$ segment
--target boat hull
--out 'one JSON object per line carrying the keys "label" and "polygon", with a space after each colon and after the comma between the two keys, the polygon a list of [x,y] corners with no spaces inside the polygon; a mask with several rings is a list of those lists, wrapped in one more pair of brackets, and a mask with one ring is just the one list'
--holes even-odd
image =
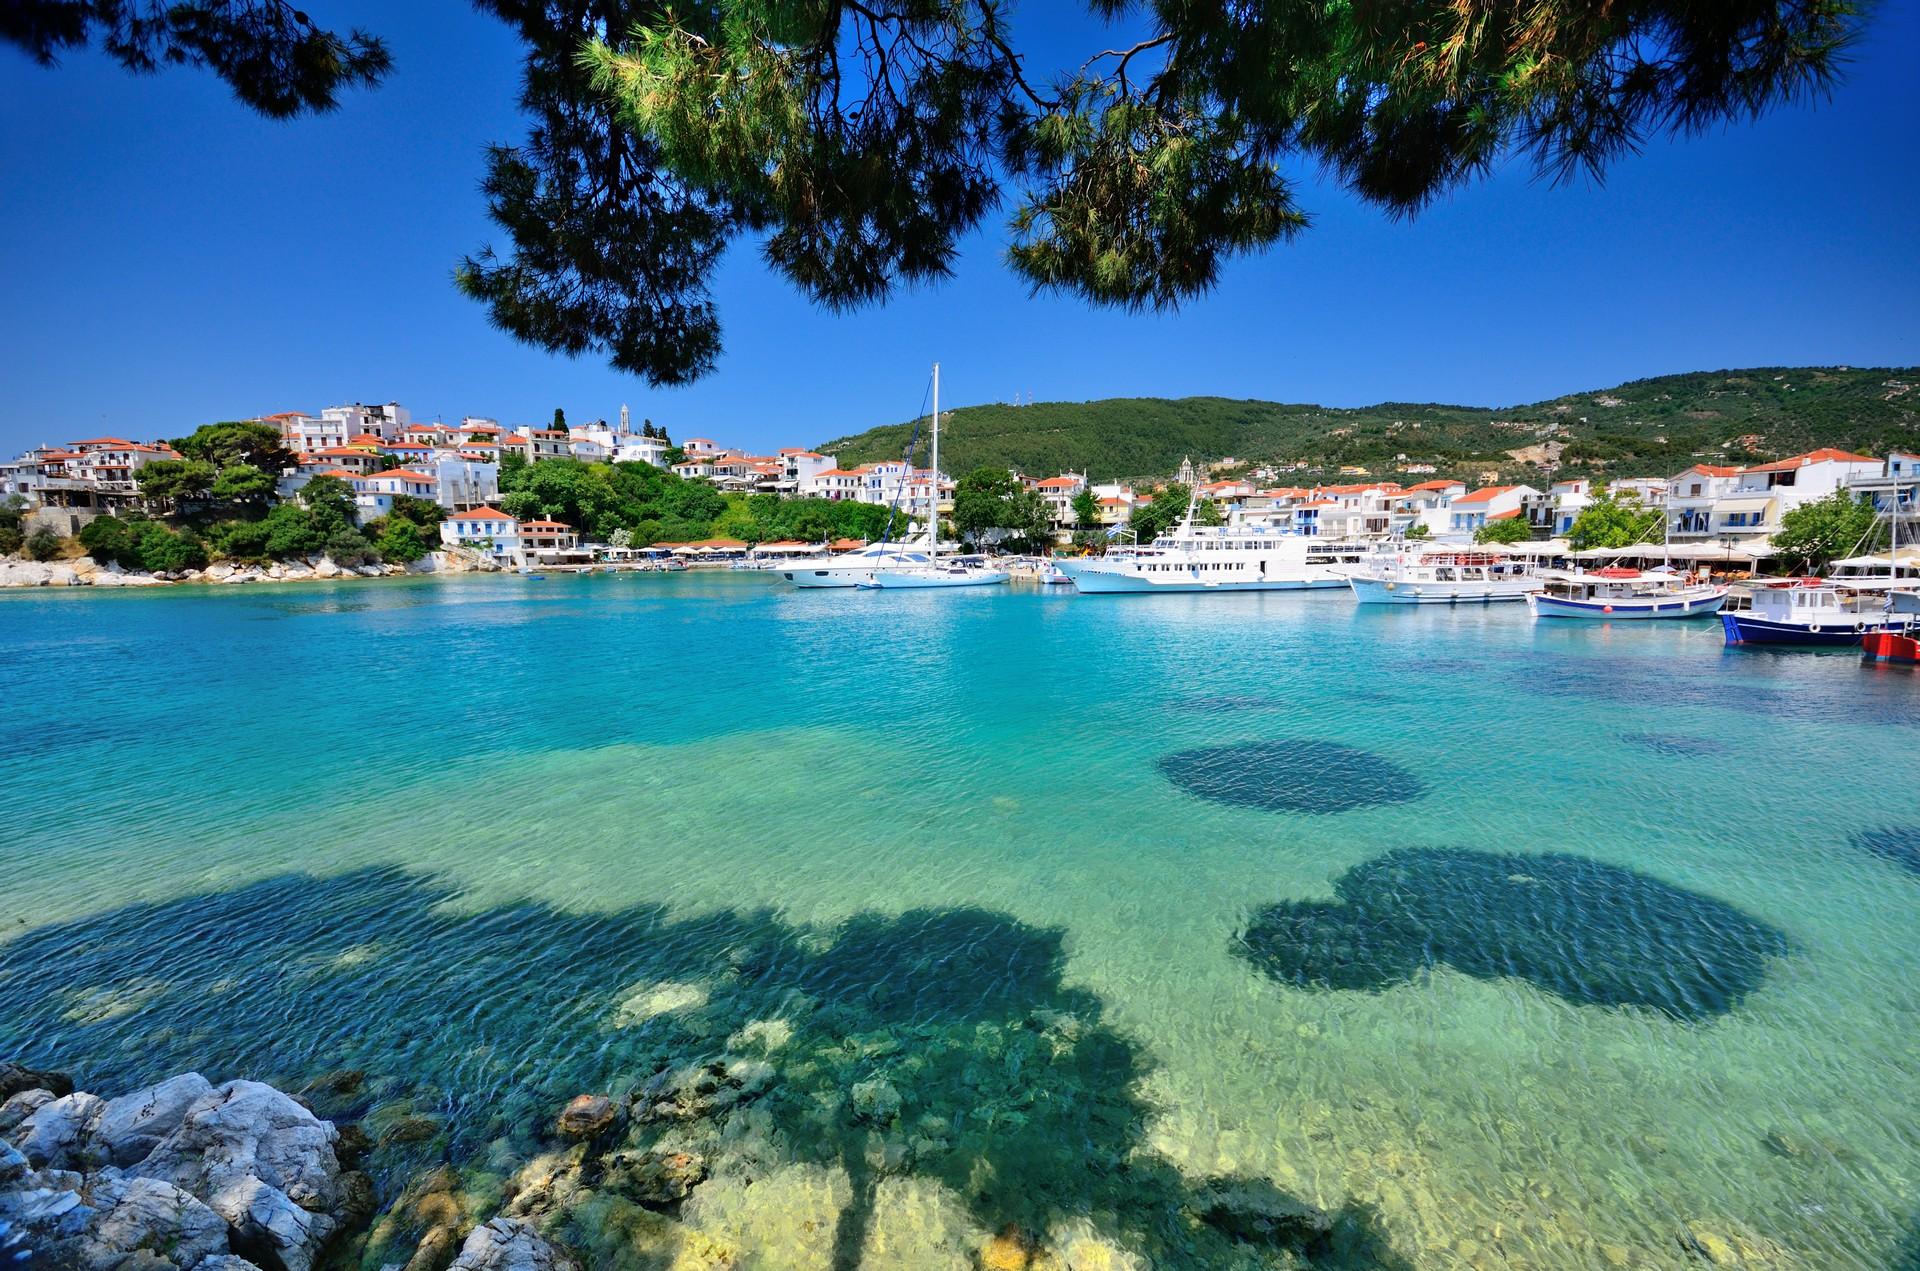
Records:
{"label": "boat hull", "polygon": [[1911,633],[1902,634],[1891,631],[1869,632],[1860,638],[1865,661],[1912,666],[1920,665],[1920,639],[1916,639]]}
{"label": "boat hull", "polygon": [[1860,646],[1864,635],[1875,633],[1909,634],[1908,623],[1862,620],[1825,624],[1807,624],[1785,623],[1756,617],[1747,612],[1735,611],[1720,614],[1727,643],[1729,647],[1756,645],[1841,648]]}
{"label": "boat hull", "polygon": [[1693,596],[1615,598],[1608,600],[1579,600],[1533,592],[1525,598],[1534,616],[1614,621],[1619,620],[1691,619],[1709,617],[1719,612],[1725,600],[1725,589],[1716,589],[1711,592]]}
{"label": "boat hull", "polygon": [[1242,580],[1208,581],[1197,575],[1183,577],[1174,573],[1164,579],[1147,577],[1121,569],[1101,568],[1092,562],[1061,563],[1061,569],[1082,594],[1137,594],[1141,593],[1283,591],[1343,588],[1347,580],[1332,574]]}
{"label": "boat hull", "polygon": [[863,589],[931,589],[986,586],[1005,584],[1011,578],[1007,572],[995,570],[977,571],[962,575],[916,574],[878,570],[858,585]]}
{"label": "boat hull", "polygon": [[783,579],[797,588],[807,589],[820,588],[854,588],[871,578],[871,570],[810,570],[783,568],[778,571]]}
{"label": "boat hull", "polygon": [[1524,601],[1530,593],[1538,590],[1539,583],[1521,580],[1465,582],[1401,582],[1349,575],[1347,580],[1358,602],[1364,604],[1468,604]]}

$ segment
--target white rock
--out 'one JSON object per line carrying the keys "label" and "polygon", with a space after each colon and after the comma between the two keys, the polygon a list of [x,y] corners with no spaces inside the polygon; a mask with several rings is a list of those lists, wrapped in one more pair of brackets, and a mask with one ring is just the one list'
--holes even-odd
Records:
{"label": "white rock", "polygon": [[0,1105],[0,1135],[9,1135],[39,1108],[57,1098],[50,1090],[36,1088],[19,1091]]}
{"label": "white rock", "polygon": [[320,578],[335,578],[342,572],[340,567],[328,557],[323,556],[313,567],[315,575]]}
{"label": "white rock", "polygon": [[283,577],[289,580],[309,580],[315,575],[312,568],[301,562],[295,562],[285,565]]}
{"label": "white rock", "polygon": [[139,1250],[164,1250],[176,1266],[189,1269],[203,1264],[203,1259],[229,1253],[228,1222],[196,1198],[169,1183],[157,1179],[107,1177],[91,1185],[83,1196],[97,1214],[82,1238],[83,1265],[106,1267],[119,1265],[119,1258]]}
{"label": "white rock", "polygon": [[339,1200],[336,1182],[340,1169],[332,1147],[337,1132],[289,1096],[261,1082],[232,1081],[209,1091],[188,1108],[178,1124],[130,1174],[163,1178],[199,1195],[210,1195],[243,1177],[254,1177],[286,1193],[299,1206],[317,1212],[332,1210]]}
{"label": "white rock", "polygon": [[574,1260],[542,1239],[531,1224],[511,1218],[496,1218],[470,1233],[448,1271],[562,1271],[576,1267]]}
{"label": "white rock", "polygon": [[212,1085],[197,1073],[186,1073],[110,1101],[103,1107],[91,1133],[110,1164],[131,1167],[147,1157],[159,1142],[179,1127],[188,1109],[212,1090]]}
{"label": "white rock", "polygon": [[383,576],[384,571],[381,566],[372,564],[363,564],[355,568],[355,572],[364,577],[378,577]]}
{"label": "white rock", "polygon": [[268,578],[277,580],[282,579],[285,575],[285,568],[281,563],[276,561],[267,568],[266,575]]}
{"label": "white rock", "polygon": [[311,1212],[295,1203],[286,1193],[254,1176],[246,1175],[234,1179],[209,1197],[208,1203],[213,1212],[231,1226],[233,1246],[270,1265],[276,1263],[287,1271],[309,1271],[316,1255],[337,1226],[336,1218]]}
{"label": "white rock", "polygon": [[35,1168],[74,1169],[90,1164],[91,1131],[106,1102],[89,1093],[76,1092],[43,1104],[17,1127],[9,1139]]}

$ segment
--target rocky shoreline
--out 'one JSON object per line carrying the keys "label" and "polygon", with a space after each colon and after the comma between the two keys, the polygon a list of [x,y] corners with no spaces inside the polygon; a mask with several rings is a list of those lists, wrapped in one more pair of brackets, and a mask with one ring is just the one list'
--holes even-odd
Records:
{"label": "rocky shoreline", "polygon": [[[352,1167],[367,1147],[365,1139],[318,1117],[299,1099],[264,1083],[240,1080],[214,1085],[194,1072],[110,1099],[75,1089],[66,1075],[0,1064],[0,1262],[59,1271],[311,1271],[372,1219],[377,1204],[370,1176]],[[575,1271],[576,1261],[544,1240],[529,1222],[499,1217],[473,1224],[458,1240],[427,1241],[407,1264],[464,1271]]]}
{"label": "rocky shoreline", "polygon": [[190,569],[174,573],[131,572],[113,563],[101,564],[86,556],[71,560],[43,562],[0,558],[0,588],[100,586],[105,587],[137,587],[195,584],[227,585],[272,582],[325,581],[472,572],[500,572],[501,565],[481,555],[463,550],[436,551],[409,565],[379,564],[342,565],[321,554],[299,560],[261,565],[219,562],[202,569]]}

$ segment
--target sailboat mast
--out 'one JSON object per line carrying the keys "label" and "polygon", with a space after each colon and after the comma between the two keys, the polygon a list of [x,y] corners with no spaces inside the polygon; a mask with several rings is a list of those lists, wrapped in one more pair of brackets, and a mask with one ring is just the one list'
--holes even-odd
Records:
{"label": "sailboat mast", "polygon": [[940,411],[939,404],[939,386],[940,364],[936,361],[933,365],[932,391],[932,433],[930,463],[929,543],[932,551],[937,552],[939,535],[938,514],[939,448]]}

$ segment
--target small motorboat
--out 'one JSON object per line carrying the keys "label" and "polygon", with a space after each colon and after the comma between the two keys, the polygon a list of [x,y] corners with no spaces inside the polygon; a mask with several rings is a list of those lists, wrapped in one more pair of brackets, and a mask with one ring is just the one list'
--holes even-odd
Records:
{"label": "small motorboat", "polygon": [[1548,571],[1541,575],[1545,588],[1525,596],[1533,616],[1613,620],[1684,619],[1710,616],[1720,611],[1729,591],[1726,586],[1696,581],[1669,570],[1643,570],[1609,566],[1595,571]]}

